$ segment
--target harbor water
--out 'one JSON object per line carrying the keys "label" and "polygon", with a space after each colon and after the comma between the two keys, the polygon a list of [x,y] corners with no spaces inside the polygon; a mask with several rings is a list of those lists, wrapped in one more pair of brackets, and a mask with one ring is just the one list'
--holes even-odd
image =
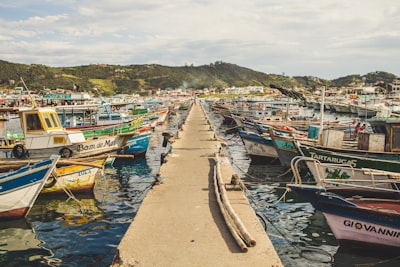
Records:
{"label": "harbor water", "polygon": [[[161,156],[168,148],[162,148],[162,132],[171,132],[176,134],[178,127],[185,115],[179,113],[171,118],[166,125],[157,127],[152,137],[146,158],[131,160],[117,160],[111,168],[107,168],[99,179],[93,194],[87,195],[77,195],[69,200],[66,195],[45,197],[41,196],[35,203],[31,212],[26,219],[0,222],[0,266],[110,266],[120,241],[135,215],[147,191],[151,188],[161,164]],[[392,255],[385,255],[361,251],[355,251],[339,247],[322,214],[314,210],[312,206],[292,193],[286,193],[285,185],[292,180],[291,171],[279,165],[255,164],[249,159],[239,136],[233,133],[226,135],[219,116],[210,114],[210,118],[219,137],[224,138],[228,144],[227,151],[231,158],[233,167],[246,184],[248,197],[263,224],[279,255],[284,266],[400,266],[400,258]]]}

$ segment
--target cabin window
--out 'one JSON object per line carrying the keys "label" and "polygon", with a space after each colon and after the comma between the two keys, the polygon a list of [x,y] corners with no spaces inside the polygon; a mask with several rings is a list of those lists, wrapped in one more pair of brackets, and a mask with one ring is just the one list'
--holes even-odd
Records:
{"label": "cabin window", "polygon": [[56,127],[61,127],[61,124],[59,120],[58,115],[56,116],[55,114],[51,113],[50,115],[53,122],[53,125]]}
{"label": "cabin window", "polygon": [[54,144],[65,144],[66,142],[65,138],[62,136],[56,136],[58,137],[54,137],[53,140]]}
{"label": "cabin window", "polygon": [[49,116],[49,114],[45,113],[43,113],[43,117],[45,121],[47,128],[51,128],[52,127],[51,122]]}
{"label": "cabin window", "polygon": [[33,113],[35,114],[28,114],[26,115],[27,127],[28,130],[33,130],[31,131],[38,130],[43,130],[43,128],[40,121],[39,117],[37,113]]}

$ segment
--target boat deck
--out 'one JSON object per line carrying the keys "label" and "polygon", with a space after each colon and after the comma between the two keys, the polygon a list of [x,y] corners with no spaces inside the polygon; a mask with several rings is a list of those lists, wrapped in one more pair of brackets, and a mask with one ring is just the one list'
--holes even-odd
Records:
{"label": "boat deck", "polygon": [[[228,157],[224,157],[224,148],[215,136],[199,104],[194,104],[178,137],[172,145],[172,151],[166,158],[167,162],[161,166],[160,173],[165,180],[160,184],[156,185],[149,191],[133,221],[119,244],[113,266],[271,266],[278,267],[282,264],[271,242],[248,201],[243,191],[230,184],[234,172]],[[238,217],[234,220],[227,224],[218,204],[220,197],[216,198],[215,173],[215,162],[218,162],[220,176],[226,185],[226,195],[231,207]],[[241,225],[253,239],[255,246],[241,247],[229,229],[229,225],[234,225],[235,220],[239,221]]]}

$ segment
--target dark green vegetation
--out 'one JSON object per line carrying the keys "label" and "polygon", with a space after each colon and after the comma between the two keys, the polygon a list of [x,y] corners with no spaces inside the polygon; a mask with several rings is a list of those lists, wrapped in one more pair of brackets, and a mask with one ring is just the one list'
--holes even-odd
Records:
{"label": "dark green vegetation", "polygon": [[12,89],[17,86],[21,86],[20,77],[22,77],[30,90],[40,90],[44,88],[57,89],[55,88],[72,89],[74,84],[79,84],[79,91],[97,91],[105,95],[110,95],[120,93],[139,93],[146,94],[152,90],[157,89],[165,90],[177,88],[192,88],[199,89],[211,87],[221,89],[225,87],[260,86],[268,86],[272,84],[287,88],[306,87],[312,90],[321,85],[327,85],[338,87],[360,82],[373,83],[381,82],[381,86],[385,88],[387,83],[391,83],[396,76],[385,72],[372,72],[365,75],[352,75],[328,81],[311,76],[293,77],[263,73],[232,64],[219,61],[208,65],[172,67],[152,64],[144,65],[127,65],[123,66],[102,64],[70,67],[52,67],[35,64],[30,65],[13,63],[0,60],[0,89]]}

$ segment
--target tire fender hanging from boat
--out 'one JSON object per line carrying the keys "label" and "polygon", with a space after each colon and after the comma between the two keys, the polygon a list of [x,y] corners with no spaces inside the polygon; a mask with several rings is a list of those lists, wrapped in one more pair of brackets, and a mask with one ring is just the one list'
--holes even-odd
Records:
{"label": "tire fender hanging from boat", "polygon": [[66,147],[62,147],[64,148],[60,149],[59,153],[62,158],[68,158],[72,157],[73,152],[72,151],[72,150]]}
{"label": "tire fender hanging from boat", "polygon": [[52,173],[47,179],[43,187],[45,188],[49,188],[55,185],[57,181],[55,175]]}
{"label": "tire fender hanging from boat", "polygon": [[13,154],[15,158],[22,159],[24,159],[26,156],[26,151],[25,147],[21,144],[18,144],[14,146],[12,150],[12,154]]}

